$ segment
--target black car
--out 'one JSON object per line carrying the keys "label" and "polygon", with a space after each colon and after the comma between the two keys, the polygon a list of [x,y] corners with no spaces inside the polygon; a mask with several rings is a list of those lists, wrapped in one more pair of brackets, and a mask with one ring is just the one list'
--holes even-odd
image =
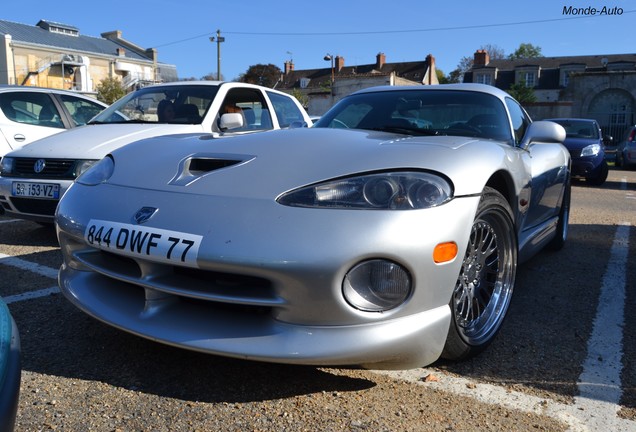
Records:
{"label": "black car", "polygon": [[566,134],[566,138],[563,143],[567,148],[570,153],[572,161],[572,176],[582,178],[592,185],[599,186],[603,184],[606,180],[608,175],[608,165],[605,159],[605,139],[609,139],[609,137],[604,139],[601,129],[597,121],[592,119],[572,118],[555,118],[553,119],[545,119],[557,123],[564,127]]}

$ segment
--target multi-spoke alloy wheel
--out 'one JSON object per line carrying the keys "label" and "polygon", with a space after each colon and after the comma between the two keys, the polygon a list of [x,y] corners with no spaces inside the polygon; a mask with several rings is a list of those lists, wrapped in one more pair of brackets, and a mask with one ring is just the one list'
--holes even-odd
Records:
{"label": "multi-spoke alloy wheel", "polygon": [[509,306],[514,287],[517,261],[517,241],[510,206],[500,193],[493,189],[487,187],[483,193],[471,231],[468,245],[457,282],[450,302],[452,321],[443,355],[445,358],[457,360],[470,357],[483,350],[494,338],[501,326]]}

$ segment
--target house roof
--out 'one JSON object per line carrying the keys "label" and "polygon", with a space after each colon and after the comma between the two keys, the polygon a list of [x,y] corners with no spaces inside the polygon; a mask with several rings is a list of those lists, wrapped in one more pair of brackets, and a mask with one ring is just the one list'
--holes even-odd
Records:
{"label": "house roof", "polygon": [[[370,64],[351,66],[344,66],[339,70],[335,67],[334,72],[335,80],[346,78],[387,76],[393,73],[400,77],[416,82],[422,82],[428,69],[428,62],[424,60],[415,62],[384,63],[380,66],[377,62]],[[318,88],[331,82],[332,67],[327,68],[296,70],[292,70],[283,74],[282,81],[278,88],[292,89],[293,88],[300,88],[300,83],[302,78],[307,78],[309,81],[305,88]]]}
{"label": "house roof", "polygon": [[636,64],[636,54],[613,54],[611,55],[597,55],[575,56],[545,57],[528,58],[511,60],[505,59],[491,60],[486,67],[494,67],[500,70],[513,69],[525,66],[538,66],[544,69],[556,69],[571,65],[585,65],[588,70],[604,70],[604,60],[609,65],[616,64],[631,63],[633,69]]}
{"label": "house roof", "polygon": [[636,71],[636,54],[613,54],[608,55],[565,56],[557,57],[543,57],[516,59],[500,59],[492,60],[485,66],[479,65],[475,66],[464,74],[464,82],[473,82],[475,73],[481,70],[497,70],[495,86],[502,89],[508,89],[515,81],[516,72],[521,69],[528,68],[541,69],[535,89],[556,89],[561,87],[561,69],[570,67],[581,68],[581,72]]}
{"label": "house roof", "polygon": [[[119,44],[112,40],[107,39],[81,35],[76,27],[44,20],[40,21],[35,26],[0,20],[0,35],[11,35],[13,42],[26,44],[35,46],[52,47],[62,50],[70,50],[80,52],[109,56],[118,56],[118,48],[125,48],[124,56],[127,58],[142,61],[150,61],[153,59],[142,51],[136,50],[132,50],[129,45]],[[47,29],[52,27],[68,29],[69,33],[63,33],[51,31]]]}

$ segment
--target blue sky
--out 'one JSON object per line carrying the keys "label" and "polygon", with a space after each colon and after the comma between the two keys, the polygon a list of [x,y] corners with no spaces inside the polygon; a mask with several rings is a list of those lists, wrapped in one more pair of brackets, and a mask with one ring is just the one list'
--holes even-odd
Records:
{"label": "blue sky", "polygon": [[[43,19],[73,25],[84,35],[99,37],[102,32],[121,30],[123,38],[145,48],[157,48],[160,62],[175,64],[180,78],[200,77],[217,71],[217,44],[209,40],[219,29],[225,40],[221,45],[221,73],[226,80],[235,79],[252,65],[273,63],[283,70],[285,61],[292,59],[297,70],[331,66],[322,59],[327,53],[344,57],[346,66],[374,63],[377,53],[385,52],[387,62],[418,61],[431,54],[436,58],[437,67],[447,74],[456,67],[462,57],[471,55],[483,45],[495,45],[510,55],[522,42],[541,47],[543,56],[587,55],[636,53],[633,30],[636,19],[636,3],[632,0],[535,0],[527,2],[512,2],[508,0],[492,0],[477,2],[473,0],[431,1],[324,0],[317,2],[290,1],[286,2],[191,0],[85,1],[64,5],[54,1],[35,0],[30,2],[5,2],[0,13],[1,19],[32,25]],[[566,15],[563,10],[571,6],[578,8],[596,7],[596,14]]]}

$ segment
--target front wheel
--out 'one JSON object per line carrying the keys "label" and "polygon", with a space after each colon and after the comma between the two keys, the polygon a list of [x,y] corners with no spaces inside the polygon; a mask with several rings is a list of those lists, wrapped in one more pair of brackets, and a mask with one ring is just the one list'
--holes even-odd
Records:
{"label": "front wheel", "polygon": [[605,160],[603,160],[598,174],[594,177],[586,179],[591,185],[595,186],[599,186],[603,184],[606,180],[608,176],[609,170],[607,163]]}
{"label": "front wheel", "polygon": [[452,319],[442,357],[451,360],[462,360],[473,356],[484,350],[492,341],[498,332],[506,315],[512,295],[515,281],[517,262],[517,240],[510,206],[503,196],[496,190],[486,187],[482,195],[472,227],[468,244],[458,279],[450,301]]}

